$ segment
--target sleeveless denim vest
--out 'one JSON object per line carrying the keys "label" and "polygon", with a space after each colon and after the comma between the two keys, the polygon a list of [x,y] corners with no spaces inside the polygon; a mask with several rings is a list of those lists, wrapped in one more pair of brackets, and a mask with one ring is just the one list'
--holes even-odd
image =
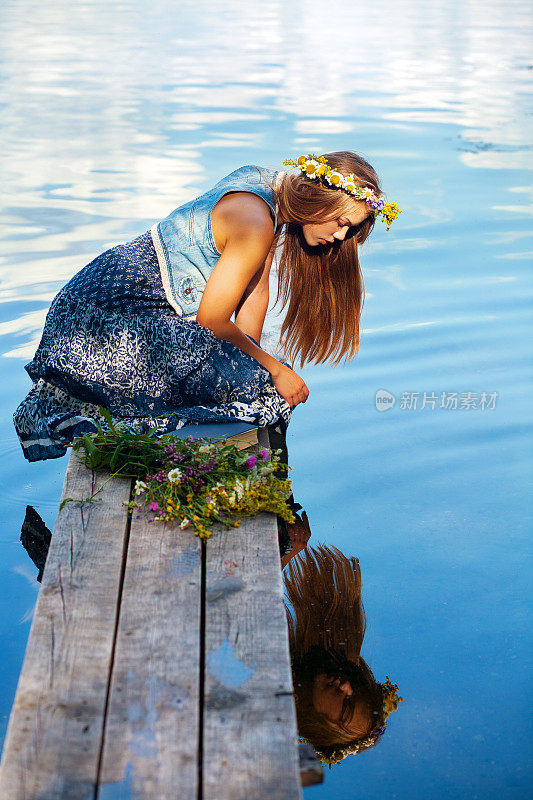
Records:
{"label": "sleeveless denim vest", "polygon": [[204,288],[221,254],[216,248],[211,225],[211,213],[216,203],[227,193],[237,191],[251,192],[262,198],[269,207],[276,227],[277,221],[277,210],[274,193],[264,177],[274,184],[279,171],[250,165],[241,167],[222,179],[211,189],[199,197],[177,208],[167,217],[151,228],[151,235],[157,255],[163,285],[168,302],[181,317],[194,319],[198,310]]}

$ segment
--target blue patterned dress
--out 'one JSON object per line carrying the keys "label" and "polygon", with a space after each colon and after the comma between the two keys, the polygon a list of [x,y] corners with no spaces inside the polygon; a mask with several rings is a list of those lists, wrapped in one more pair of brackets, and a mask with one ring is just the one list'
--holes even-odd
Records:
{"label": "blue patterned dress", "polygon": [[96,430],[95,420],[103,422],[98,407],[105,406],[116,420],[125,421],[131,431],[155,430],[159,434],[170,432],[190,422],[219,422],[239,420],[263,426],[279,424],[284,431],[290,420],[290,407],[274,388],[270,373],[253,358],[231,343],[217,338],[208,328],[177,314],[167,300],[151,235],[147,232],[130,243],[114,247],[101,255],[76,274],[56,296],[49,310],[38,350],[26,369],[34,383],[29,393],[14,413],[14,422],[26,459],[33,461],[62,456],[72,439],[84,432]]}

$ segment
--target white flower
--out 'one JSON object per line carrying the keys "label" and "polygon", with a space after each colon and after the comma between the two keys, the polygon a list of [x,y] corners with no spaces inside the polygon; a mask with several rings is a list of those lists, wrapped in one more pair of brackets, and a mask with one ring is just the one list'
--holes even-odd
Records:
{"label": "white flower", "polygon": [[344,180],[344,176],[334,169],[327,177],[329,184],[335,187],[342,187]]}
{"label": "white flower", "polygon": [[206,453],[210,452],[214,449],[214,445],[203,445],[199,447],[197,452],[200,453]]}
{"label": "white flower", "polygon": [[317,171],[320,165],[319,162],[314,159],[308,159],[302,169],[302,165],[300,168],[306,173],[308,177],[312,178],[315,177]]}
{"label": "white flower", "polygon": [[187,528],[190,523],[190,521],[188,518],[184,518],[181,522],[180,524],[180,528],[183,529]]}
{"label": "white flower", "polygon": [[234,485],[235,493],[238,501],[239,500],[240,501],[244,493],[245,489],[244,485],[243,484],[240,479],[237,478],[235,482],[235,487]]}
{"label": "white flower", "polygon": [[356,185],[355,178],[353,174],[348,174],[344,179],[343,183],[343,187],[346,191],[351,192],[355,192]]}
{"label": "white flower", "polygon": [[141,494],[148,488],[146,482],[137,480],[135,484],[134,491],[137,496]]}
{"label": "white flower", "polygon": [[259,473],[261,476],[265,476],[271,474],[274,470],[273,466],[267,465],[265,465],[259,469]]}
{"label": "white flower", "polygon": [[180,481],[182,474],[181,470],[177,468],[175,468],[169,472],[167,476],[168,480],[172,483],[176,483]]}

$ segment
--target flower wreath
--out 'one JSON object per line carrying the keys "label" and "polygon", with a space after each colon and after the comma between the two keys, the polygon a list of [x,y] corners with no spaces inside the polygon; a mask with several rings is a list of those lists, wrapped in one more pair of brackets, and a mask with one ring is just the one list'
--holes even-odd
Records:
{"label": "flower wreath", "polygon": [[[315,751],[318,758],[323,764],[331,766],[338,763],[348,756],[359,752],[375,745],[386,730],[385,722],[374,730],[365,738],[356,740],[352,743],[345,746],[340,746],[333,750],[329,750],[327,755],[306,739],[301,736],[300,741],[310,744]],[[387,675],[386,680],[381,686],[383,698],[383,711],[385,718],[393,711],[397,710],[399,704],[404,698],[397,696],[398,686],[391,683]]]}
{"label": "flower wreath", "polygon": [[395,202],[386,204],[382,196],[378,195],[372,188],[361,186],[357,183],[357,178],[354,174],[344,175],[329,166],[325,157],[312,154],[308,156],[301,156],[296,159],[285,159],[283,164],[292,168],[299,168],[306,178],[318,181],[330,188],[339,188],[357,199],[366,201],[374,211],[374,215],[381,215],[383,221],[387,223],[387,232],[391,224],[402,212],[397,206]]}

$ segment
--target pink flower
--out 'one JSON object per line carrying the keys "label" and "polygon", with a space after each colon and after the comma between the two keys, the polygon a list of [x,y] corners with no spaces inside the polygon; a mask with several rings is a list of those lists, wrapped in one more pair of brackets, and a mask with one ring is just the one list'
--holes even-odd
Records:
{"label": "pink flower", "polygon": [[154,511],[154,512],[158,510],[159,507],[157,502],[152,502],[149,506],[149,510]]}
{"label": "pink flower", "polygon": [[264,461],[268,460],[269,456],[268,450],[266,449],[262,449],[260,452],[261,457],[263,461]]}
{"label": "pink flower", "polygon": [[248,469],[251,469],[256,465],[257,461],[257,457],[254,455],[250,455],[248,459],[246,460],[245,465]]}

